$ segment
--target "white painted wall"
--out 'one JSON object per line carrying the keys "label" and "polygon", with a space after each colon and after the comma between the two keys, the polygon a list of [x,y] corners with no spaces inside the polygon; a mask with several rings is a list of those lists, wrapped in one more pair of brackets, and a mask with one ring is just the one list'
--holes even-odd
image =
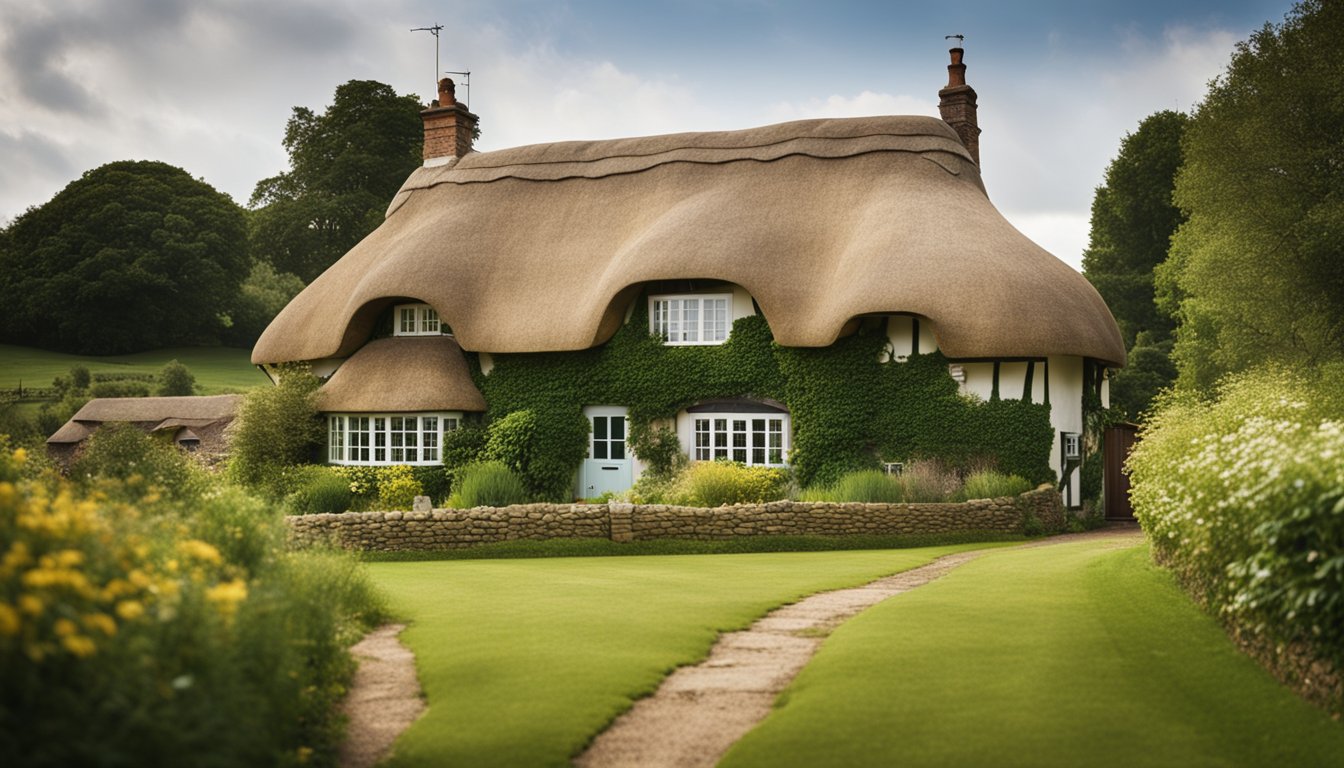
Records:
{"label": "white painted wall", "polygon": [[[914,317],[906,315],[893,315],[888,318],[887,333],[892,349],[893,358],[898,362],[903,362],[913,351],[913,327]],[[936,339],[933,332],[933,322],[925,318],[919,318],[920,331],[919,338],[919,350],[921,354],[931,352],[937,349]]]}

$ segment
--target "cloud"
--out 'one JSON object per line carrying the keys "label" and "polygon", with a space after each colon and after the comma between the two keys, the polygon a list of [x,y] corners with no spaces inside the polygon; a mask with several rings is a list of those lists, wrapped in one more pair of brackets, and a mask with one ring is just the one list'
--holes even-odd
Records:
{"label": "cloud", "polygon": [[774,120],[781,121],[802,119],[844,117],[858,117],[876,115],[918,115],[939,116],[937,102],[902,94],[895,95],[864,90],[855,96],[831,95],[824,99],[815,98],[801,102],[779,102],[769,109]]}
{"label": "cloud", "polygon": [[56,190],[47,188],[46,179],[65,179],[61,186],[78,175],[78,170],[70,161],[63,147],[40,135],[29,131],[11,132],[0,129],[0,156],[6,160],[0,166],[0,188],[15,201],[28,201],[11,209],[0,208],[0,226],[4,226],[8,220],[20,213],[27,205],[38,204],[49,199]]}

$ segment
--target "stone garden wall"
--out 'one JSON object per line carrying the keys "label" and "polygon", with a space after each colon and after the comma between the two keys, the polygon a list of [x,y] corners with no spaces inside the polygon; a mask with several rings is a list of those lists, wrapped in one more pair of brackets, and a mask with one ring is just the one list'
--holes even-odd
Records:
{"label": "stone garden wall", "polygon": [[667,539],[713,540],[756,535],[912,535],[979,531],[1021,533],[1031,517],[1046,531],[1064,530],[1066,519],[1059,493],[1047,485],[1017,497],[947,503],[878,504],[781,501],[713,508],[622,504],[530,504],[496,508],[452,509],[307,515],[287,517],[292,544],[300,546],[326,542],[349,549],[381,551],[439,550],[521,539],[600,538],[621,542]]}

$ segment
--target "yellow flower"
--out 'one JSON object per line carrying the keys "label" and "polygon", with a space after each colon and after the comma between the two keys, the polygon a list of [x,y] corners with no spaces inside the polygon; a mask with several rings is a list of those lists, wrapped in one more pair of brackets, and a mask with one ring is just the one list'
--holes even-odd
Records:
{"label": "yellow flower", "polygon": [[20,447],[14,450],[13,454],[12,454],[14,462],[21,465],[25,463],[28,458],[28,454],[25,448]]}
{"label": "yellow flower", "polygon": [[71,636],[77,633],[78,629],[77,625],[72,621],[66,618],[56,619],[56,621],[53,626],[53,630],[57,636],[63,638]]}
{"label": "yellow flower", "polygon": [[93,630],[97,630],[110,637],[116,634],[117,628],[115,620],[111,617],[104,613],[95,613],[83,616],[83,622],[86,628]]}
{"label": "yellow flower", "polygon": [[313,749],[306,746],[300,746],[296,752],[296,758],[298,763],[303,764],[307,763],[313,754]]}
{"label": "yellow flower", "polygon": [[208,543],[197,539],[188,539],[178,543],[177,550],[186,556],[202,562],[217,564],[222,562],[221,554],[215,547]]}
{"label": "yellow flower", "polygon": [[84,559],[84,553],[78,550],[68,549],[56,553],[55,558],[57,565],[62,568],[73,568],[83,563]]}
{"label": "yellow flower", "polygon": [[226,616],[231,616],[237,609],[238,604],[246,599],[248,592],[246,583],[241,579],[235,579],[231,581],[221,583],[206,590],[206,598],[215,605],[220,612]]}
{"label": "yellow flower", "polygon": [[5,603],[0,603],[0,636],[11,637],[19,633],[21,623],[19,612],[9,605]]}
{"label": "yellow flower", "polygon": [[141,602],[133,600],[126,600],[118,603],[115,609],[117,616],[126,621],[133,621],[139,618],[144,614],[145,610],[144,606]]}
{"label": "yellow flower", "polygon": [[31,616],[38,616],[42,614],[44,606],[40,598],[34,595],[28,594],[20,595],[18,602],[19,609],[23,612]]}
{"label": "yellow flower", "polygon": [[73,655],[81,658],[89,656],[95,653],[96,647],[94,643],[90,638],[76,634],[63,637],[61,644],[67,651]]}

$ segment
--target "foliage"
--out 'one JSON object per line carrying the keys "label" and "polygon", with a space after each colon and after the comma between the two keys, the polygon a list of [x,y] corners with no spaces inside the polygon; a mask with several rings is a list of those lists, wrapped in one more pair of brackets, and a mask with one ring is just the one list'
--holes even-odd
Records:
{"label": "foliage", "polygon": [[[648,331],[646,303],[637,300],[632,318],[603,347],[575,352],[495,355],[491,374],[477,379],[495,423],[518,411],[530,412],[507,429],[527,429],[527,441],[510,437],[511,457],[485,452],[518,470],[530,492],[543,499],[570,498],[574,473],[585,454],[589,423],[582,413],[583,405],[624,404],[630,408],[630,447],[659,474],[673,444],[655,422],[698,402],[720,398],[777,399],[789,408],[795,437],[790,462],[801,484],[824,485],[855,469],[877,468],[879,455],[893,461],[932,457],[960,466],[990,455],[1002,470],[1039,482],[1053,479],[1048,460],[1054,437],[1047,405],[1008,400],[976,401],[961,396],[941,354],[914,355],[905,363],[879,363],[888,336],[879,328],[864,329],[820,350],[776,346],[764,317],[756,315],[736,319],[726,344],[714,346],[666,346]],[[654,477],[638,495],[646,494],[660,480]],[[514,456],[532,456],[527,467]],[[535,463],[537,456],[548,460],[544,467]]]}
{"label": "foliage", "polygon": [[[441,452],[443,459],[443,473],[448,483],[448,490],[455,489],[460,481],[460,473],[463,468],[479,461],[485,448],[487,437],[486,427],[476,421],[460,422],[459,429],[444,433],[442,441]],[[435,497],[440,499],[447,494],[440,493]]]}
{"label": "foliage", "polygon": [[1006,497],[1015,497],[1032,489],[1031,484],[1022,477],[1014,475],[1006,475],[989,469],[973,473],[966,477],[960,495],[963,499],[992,499]]}
{"label": "foliage", "polygon": [[905,490],[899,476],[888,474],[880,470],[870,469],[846,473],[832,486],[810,489],[804,492],[800,498],[804,501],[853,502],[868,503],[899,503],[905,500]]}
{"label": "foliage", "polygon": [[785,469],[757,466],[746,466],[740,463],[725,461],[694,462],[680,474],[665,503],[687,506],[714,507],[725,505],[758,503],[785,498],[790,473]]}
{"label": "foliage", "polygon": [[175,359],[165,365],[159,374],[156,395],[161,396],[190,396],[195,394],[196,384],[194,376],[186,366]]}
{"label": "foliage", "polygon": [[962,488],[962,483],[956,473],[946,468],[941,462],[930,460],[907,463],[900,477],[905,490],[905,501],[912,503],[946,502],[952,499]]}
{"label": "foliage", "polygon": [[1169,395],[1155,413],[1129,460],[1135,513],[1153,543],[1155,555],[1172,569],[1214,612],[1275,642],[1303,641],[1330,655],[1338,666],[1344,662],[1344,496],[1344,398],[1337,386],[1344,367],[1337,364],[1313,375],[1270,368],[1232,377],[1219,387],[1216,399],[1205,403],[1189,394]]}
{"label": "foliage", "polygon": [[466,509],[481,506],[498,507],[526,503],[530,498],[519,476],[502,462],[496,460],[470,464],[462,469],[459,476],[458,488],[448,502],[449,507]]}
{"label": "foliage", "polygon": [[84,173],[44,205],[26,211],[10,224],[8,244],[0,255],[0,339],[65,351],[109,354],[178,345],[216,342],[248,269],[245,214],[230,198],[182,170],[162,162],[114,162]]}
{"label": "foliage", "polygon": [[304,365],[289,365],[281,368],[276,386],[258,388],[248,392],[232,425],[231,450],[228,473],[236,481],[279,500],[291,489],[282,486],[283,470],[308,462],[323,437],[323,428],[317,417],[316,398],[320,382]]}
{"label": "foliage", "polygon": [[284,145],[289,155],[290,170],[257,183],[249,204],[255,208],[251,219],[250,241],[254,257],[309,283],[375,228],[383,219],[384,211],[408,175],[420,165],[422,140],[421,106],[416,95],[398,95],[390,86],[374,81],[351,80],[337,87],[331,104],[319,115],[305,107],[295,107],[286,127]]}
{"label": "foliage", "polygon": [[439,505],[449,497],[452,486],[452,478],[442,465],[423,465],[411,467],[414,481],[421,487],[421,494],[430,497],[432,504]]}
{"label": "foliage", "polygon": [[72,389],[79,390],[84,390],[90,387],[92,379],[89,369],[85,365],[76,364],[70,368],[69,375],[69,379]]}
{"label": "foliage", "polygon": [[341,513],[350,509],[354,495],[351,490],[351,483],[344,477],[323,466],[309,466],[299,468],[293,480],[296,489],[285,497],[285,505],[290,514],[310,514]]}
{"label": "foliage", "polygon": [[[146,397],[150,396],[150,389],[148,384],[125,380],[111,380],[109,381],[96,381],[87,392],[87,396],[91,398],[111,398]],[[73,390],[71,394],[79,394]]]}
{"label": "foliage", "polygon": [[230,314],[231,326],[224,332],[224,341],[230,345],[250,348],[273,319],[305,286],[300,278],[287,272],[279,272],[266,261],[255,261],[246,279],[242,282],[237,300]]}
{"label": "foliage", "polygon": [[[96,430],[70,468],[70,477],[77,483],[87,488],[106,485],[114,491],[123,490],[138,495],[151,490],[179,501],[197,496],[206,482],[200,469],[164,436],[153,436],[130,424],[108,423]],[[119,481],[109,485],[102,481]]]}
{"label": "foliage", "polygon": [[345,647],[382,616],[381,603],[350,556],[285,553],[281,521],[271,508],[233,488],[201,493],[185,505],[152,489],[106,494],[111,479],[91,494],[51,474],[36,480],[21,480],[22,453],[0,456],[0,671],[0,751],[16,766],[165,764],[206,756],[212,766],[334,764],[340,733],[339,701],[354,669]]}
{"label": "foliage", "polygon": [[411,510],[415,496],[423,495],[423,490],[411,466],[396,465],[383,468],[378,484],[378,505],[381,510]]}
{"label": "foliage", "polygon": [[[1344,174],[1339,173],[1344,130],[1344,58],[1321,54],[1335,49],[1344,30],[1344,4],[1322,0],[1299,2],[1281,25],[1267,25],[1238,45],[1226,72],[1215,80],[1188,126],[1183,145],[1185,160],[1176,182],[1175,199],[1189,218],[1173,239],[1170,257],[1159,273],[1159,296],[1180,321],[1174,353],[1183,386],[1209,391],[1220,376],[1269,361],[1306,366],[1344,355]],[[1309,77],[1298,71],[1309,61]]]}
{"label": "foliage", "polygon": [[1112,407],[1122,412],[1127,420],[1138,420],[1149,408],[1161,391],[1172,384],[1177,376],[1176,366],[1171,357],[1174,340],[1169,338],[1162,341],[1154,341],[1151,332],[1143,331],[1138,334],[1137,340],[1129,351],[1126,367],[1116,372],[1110,380],[1110,398]]}
{"label": "foliage", "polygon": [[1181,160],[1181,140],[1190,119],[1182,113],[1166,110],[1144,117],[1136,131],[1123,137],[1117,157],[1108,165],[1104,183],[1097,188],[1092,207],[1089,245],[1083,255],[1083,272],[1105,299],[1120,328],[1126,348],[1134,346],[1139,333],[1147,332],[1159,341],[1169,338],[1174,326],[1171,318],[1159,310],[1154,300],[1154,269],[1166,259],[1171,236],[1185,219],[1171,197]]}

